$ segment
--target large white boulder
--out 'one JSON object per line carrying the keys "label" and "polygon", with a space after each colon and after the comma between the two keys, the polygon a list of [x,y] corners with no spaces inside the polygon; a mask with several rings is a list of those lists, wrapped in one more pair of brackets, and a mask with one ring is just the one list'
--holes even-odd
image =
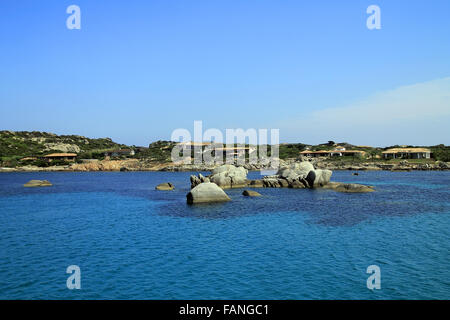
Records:
{"label": "large white boulder", "polygon": [[243,167],[236,167],[233,165],[223,165],[214,169],[209,177],[210,182],[212,182],[216,184],[222,188],[236,188],[245,187],[247,184],[247,176],[248,170]]}
{"label": "large white boulder", "polygon": [[287,167],[281,168],[278,170],[277,175],[281,178],[283,178],[289,180],[296,180],[300,178],[304,179],[305,178],[306,178],[308,174],[311,170],[315,170],[313,165],[309,162],[307,161],[306,161],[298,163],[294,163]]}
{"label": "large white boulder", "polygon": [[314,171],[316,176],[314,180],[314,187],[318,187],[323,186],[329,183],[331,178],[332,172],[331,170],[321,169],[317,169]]}
{"label": "large white boulder", "polygon": [[205,182],[198,185],[192,189],[187,195],[187,203],[192,204],[200,203],[221,202],[229,201],[231,200],[228,196],[217,184],[209,182]]}
{"label": "large white boulder", "polygon": [[319,187],[327,184],[330,180],[333,171],[327,170],[315,169],[311,162],[306,161],[302,161],[304,162],[294,163],[287,167],[281,168],[277,173],[277,178],[287,180],[291,184],[297,181],[302,181],[306,184],[311,188],[315,187]]}

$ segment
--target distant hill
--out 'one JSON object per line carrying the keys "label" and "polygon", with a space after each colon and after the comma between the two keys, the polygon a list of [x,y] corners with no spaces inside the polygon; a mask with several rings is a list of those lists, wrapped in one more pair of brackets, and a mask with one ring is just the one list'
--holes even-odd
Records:
{"label": "distant hill", "polygon": [[113,141],[109,138],[105,138],[93,139],[77,135],[58,135],[51,133],[34,131],[30,132],[26,131],[0,131],[0,158],[8,158],[28,156],[36,156],[56,152],[71,152],[79,154],[88,153],[112,149],[127,148],[127,146]]}
{"label": "distant hill", "polygon": [[[13,166],[18,163],[22,157],[28,157],[45,155],[51,153],[78,153],[78,159],[103,159],[105,151],[133,148],[136,152],[135,158],[151,161],[170,162],[172,149],[176,143],[171,141],[158,141],[150,143],[148,148],[131,146],[117,143],[108,138],[102,138],[94,139],[76,135],[58,135],[51,133],[35,131],[0,131],[0,165]],[[282,159],[294,159],[299,157],[301,151],[308,149],[312,151],[321,150],[331,150],[336,148],[337,146],[344,147],[348,150],[361,150],[367,152],[372,159],[376,156],[380,156],[382,151],[388,148],[376,148],[368,146],[356,146],[345,142],[339,143],[329,140],[327,144],[309,145],[301,143],[282,143],[279,147],[279,157]],[[450,161],[450,147],[444,145],[430,146],[435,160]],[[270,154],[270,145],[268,150]]]}

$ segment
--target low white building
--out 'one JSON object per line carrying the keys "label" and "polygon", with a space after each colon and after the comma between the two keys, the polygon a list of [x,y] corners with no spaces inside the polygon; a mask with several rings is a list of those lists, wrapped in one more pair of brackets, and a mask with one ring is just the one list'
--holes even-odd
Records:
{"label": "low white building", "polygon": [[403,159],[430,159],[431,157],[431,150],[426,148],[393,148],[382,152],[383,158],[388,159],[394,159],[398,158]]}

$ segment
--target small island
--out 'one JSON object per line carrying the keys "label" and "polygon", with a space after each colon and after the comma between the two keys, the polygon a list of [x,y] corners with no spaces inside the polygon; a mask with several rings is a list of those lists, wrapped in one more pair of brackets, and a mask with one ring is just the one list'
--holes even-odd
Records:
{"label": "small island", "polygon": [[[353,183],[349,183],[331,182],[332,170],[315,169],[313,165],[307,161],[302,162],[292,164],[289,166],[280,168],[275,175],[265,176],[261,179],[257,180],[248,180],[247,175],[248,171],[243,167],[237,167],[233,165],[223,165],[215,169],[206,177],[201,174],[195,175],[191,175],[190,179],[191,185],[191,191],[186,195],[188,204],[200,203],[229,201],[231,200],[224,190],[225,189],[250,187],[251,188],[280,188],[311,189],[329,189],[340,192],[359,193],[374,192],[374,187]],[[251,190],[244,190],[243,196],[262,196],[259,193]]]}

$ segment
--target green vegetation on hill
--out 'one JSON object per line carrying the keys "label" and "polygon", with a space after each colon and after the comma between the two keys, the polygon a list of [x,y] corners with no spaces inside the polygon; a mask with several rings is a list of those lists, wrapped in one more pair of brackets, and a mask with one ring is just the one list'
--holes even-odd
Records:
{"label": "green vegetation on hill", "polygon": [[32,131],[34,132],[20,131],[16,132],[8,131],[0,131],[0,159],[3,161],[15,161],[23,157],[39,156],[55,152],[64,152],[77,153],[81,158],[84,154],[91,155],[96,152],[98,153],[105,150],[118,149],[127,147],[126,145],[115,143],[109,138],[92,139],[76,135],[56,135],[52,133]]}
{"label": "green vegetation on hill", "polygon": [[299,156],[301,151],[305,150],[305,149],[307,145],[299,143],[294,143],[296,144],[280,144],[279,149],[279,159],[298,158]]}
{"label": "green vegetation on hill", "polygon": [[142,149],[136,153],[136,157],[140,159],[147,159],[151,161],[165,162],[165,161],[169,162],[171,158],[171,152],[176,143],[171,141],[164,141],[160,140],[149,144],[149,148]]}
{"label": "green vegetation on hill", "polygon": [[[171,151],[177,142],[160,140],[149,144],[148,148],[132,146],[117,143],[108,138],[93,139],[77,135],[60,135],[44,132],[31,132],[21,131],[17,132],[7,131],[0,131],[0,166],[14,167],[18,165],[30,164],[40,166],[65,164],[59,161],[48,162],[39,158],[34,160],[20,161],[24,157],[37,157],[51,153],[69,152],[78,154],[77,161],[81,159],[104,159],[106,151],[122,149],[131,149],[135,150],[135,155],[122,155],[118,158],[134,158],[154,162],[171,162]],[[326,143],[315,145],[308,145],[300,143],[284,143],[279,145],[279,157],[284,160],[289,159],[299,159],[301,151],[308,150],[314,151],[323,150],[332,150],[338,147],[344,147],[348,150],[360,150],[366,152],[366,157],[346,156],[329,158],[329,161],[346,162],[359,162],[368,160],[379,161],[387,161],[381,157],[381,152],[389,148],[406,147],[404,146],[393,146],[385,148],[376,148],[368,146],[357,146],[346,143],[336,143],[332,140]],[[434,159],[423,159],[429,161],[437,160],[450,162],[450,147],[442,144],[430,147]],[[267,148],[267,155],[271,156],[271,147],[270,144]],[[261,146],[257,146],[258,154]]]}
{"label": "green vegetation on hill", "polygon": [[439,145],[431,147],[431,150],[435,159],[440,161],[449,162],[450,162],[450,146],[446,146],[442,144]]}

